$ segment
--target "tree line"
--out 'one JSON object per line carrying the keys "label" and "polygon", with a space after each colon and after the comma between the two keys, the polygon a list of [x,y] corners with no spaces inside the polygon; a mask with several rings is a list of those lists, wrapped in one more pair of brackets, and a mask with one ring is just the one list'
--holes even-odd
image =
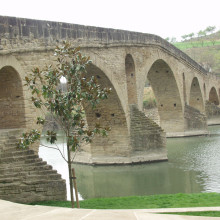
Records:
{"label": "tree line", "polygon": [[[216,26],[209,26],[203,30],[201,30],[197,33],[193,33],[187,34],[181,36],[182,40],[180,41],[184,42],[187,41],[192,43],[196,41],[195,40],[200,42],[203,47],[204,45],[204,43],[206,39],[205,37],[209,37],[208,38],[207,40],[211,41],[212,45],[214,46],[216,43],[217,37],[214,35],[213,34],[218,32],[220,38],[220,31],[216,31]],[[176,37],[168,37],[164,39],[171,43],[176,43],[177,41]]]}

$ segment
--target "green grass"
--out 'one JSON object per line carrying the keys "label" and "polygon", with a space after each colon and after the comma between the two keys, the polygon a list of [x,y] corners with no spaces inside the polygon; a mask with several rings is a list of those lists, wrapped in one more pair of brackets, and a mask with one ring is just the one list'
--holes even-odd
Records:
{"label": "green grass", "polygon": [[164,214],[168,214],[181,215],[196,216],[201,216],[216,217],[220,217],[220,211],[204,211],[200,212],[184,212],[172,213],[174,212],[170,213],[169,212],[167,213],[161,213]]}
{"label": "green grass", "polygon": [[[188,48],[193,48],[208,47],[213,46],[213,43],[210,41],[205,40],[203,44],[202,43],[201,41],[187,42],[178,42],[174,43],[174,47],[175,46],[181,50],[190,49]],[[215,42],[214,45],[214,46],[219,45],[220,45],[220,41],[219,40]]]}
{"label": "green grass", "polygon": [[[216,193],[200,193],[198,194],[165,194],[161,195],[143,196],[124,197],[110,198],[101,198],[91,199],[80,201],[80,207],[87,209],[138,209],[161,208],[170,208],[193,207],[211,207],[220,206],[220,194]],[[49,201],[47,202],[42,202],[30,203],[33,205],[43,205],[52,206],[67,207],[71,207],[70,201],[59,202],[61,201]]]}

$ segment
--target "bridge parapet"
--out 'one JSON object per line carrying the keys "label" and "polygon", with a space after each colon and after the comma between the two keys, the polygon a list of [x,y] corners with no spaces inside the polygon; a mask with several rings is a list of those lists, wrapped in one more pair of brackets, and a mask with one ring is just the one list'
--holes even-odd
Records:
{"label": "bridge parapet", "polygon": [[0,16],[0,54],[6,54],[16,52],[22,52],[42,50],[49,50],[54,49],[55,45],[61,41],[67,39],[71,41],[74,45],[84,47],[104,47],[127,46],[158,46],[175,56],[187,62],[202,73],[206,75],[207,71],[187,55],[177,48],[165,40],[158,36],[152,34],[148,34],[114,29],[96,27],[65,23],[48,21],[44,21],[12,17]]}

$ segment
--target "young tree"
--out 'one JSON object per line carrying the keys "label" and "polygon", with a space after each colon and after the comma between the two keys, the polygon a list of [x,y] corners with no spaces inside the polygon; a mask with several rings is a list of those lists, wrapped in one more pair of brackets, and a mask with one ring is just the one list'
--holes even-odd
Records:
{"label": "young tree", "polygon": [[182,35],[181,38],[184,40],[182,41],[188,40],[186,39],[190,36],[186,35]]}
{"label": "young tree", "polygon": [[172,37],[170,40],[171,43],[176,43],[177,42],[176,37]]}
{"label": "young tree", "polygon": [[[105,136],[110,128],[105,128],[98,124],[93,127],[86,126],[86,122],[84,108],[89,105],[94,109],[100,101],[107,98],[112,88],[101,88],[94,76],[89,76],[86,70],[91,63],[88,57],[82,55],[79,48],[73,49],[69,43],[63,42],[62,46],[56,48],[54,55],[56,58],[56,66],[46,66],[44,70],[39,70],[39,68],[35,68],[30,75],[25,77],[26,83],[32,94],[32,101],[36,108],[41,110],[44,113],[49,112],[59,124],[63,131],[66,137],[67,159],[58,148],[54,148],[60,151],[61,154],[68,164],[70,184],[70,188],[72,207],[74,207],[73,191],[71,165],[73,160],[71,157],[71,150],[76,152],[83,142],[91,142],[94,135],[99,134]],[[28,147],[36,141],[40,139],[41,135],[40,131],[34,129],[29,132],[24,133],[18,144],[19,147],[24,148]],[[47,141],[52,144],[57,142],[57,135],[55,131],[51,129],[46,131]],[[67,82],[65,91],[58,88],[61,78],[65,78]],[[37,124],[43,125],[45,122],[45,114],[42,116],[37,118]]]}
{"label": "young tree", "polygon": [[164,39],[169,42],[171,40],[169,39],[171,38],[167,37]]}
{"label": "young tree", "polygon": [[204,38],[206,35],[206,30],[200,30],[197,34],[199,38],[200,43],[201,42],[203,48],[204,44]]}
{"label": "young tree", "polygon": [[216,26],[208,26],[205,30],[207,34],[210,34],[214,33],[215,29],[216,31]]}

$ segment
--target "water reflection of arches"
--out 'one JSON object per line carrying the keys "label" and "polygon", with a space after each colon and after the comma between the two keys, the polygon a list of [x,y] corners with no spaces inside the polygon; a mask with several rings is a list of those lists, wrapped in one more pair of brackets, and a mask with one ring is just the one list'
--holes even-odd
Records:
{"label": "water reflection of arches", "polygon": [[96,123],[100,123],[100,125],[105,126],[109,126],[111,129],[108,134],[108,136],[104,138],[99,136],[95,137],[95,138],[88,149],[85,149],[92,154],[99,155],[111,156],[118,155],[118,156],[123,155],[127,155],[129,146],[128,141],[128,131],[126,119],[120,100],[116,91],[113,85],[109,79],[102,70],[95,65],[91,64],[87,69],[87,74],[96,78],[98,83],[101,87],[105,87],[112,88],[112,91],[106,100],[101,101],[94,110],[89,106],[85,108],[86,117],[88,126],[93,127]]}
{"label": "water reflection of arches", "polygon": [[194,108],[200,111],[200,112],[204,112],[204,104],[202,96],[202,92],[201,91],[199,82],[197,77],[194,77],[191,84],[190,93],[189,105]]}
{"label": "water reflection of arches", "polygon": [[202,186],[196,180],[196,172],[188,170],[184,171],[171,165],[171,166],[167,163],[156,163],[152,164],[143,165],[127,166],[104,166],[96,166],[74,165],[77,175],[77,179],[78,189],[81,196],[85,199],[104,197],[133,196],[139,196],[156,194],[187,193],[193,193],[202,191]]}
{"label": "water reflection of arches", "polygon": [[184,122],[183,115],[182,107],[179,90],[176,81],[175,77],[173,72],[167,63],[160,59],[155,61],[151,67],[148,73],[147,77],[152,87],[157,102],[159,117],[160,115],[160,124],[163,129],[167,132],[175,132],[182,131]]}
{"label": "water reflection of arches", "polygon": [[210,102],[216,104],[214,105],[219,105],[219,101],[216,89],[214,88],[216,87],[212,87],[209,93],[209,100]]}
{"label": "water reflection of arches", "polygon": [[25,127],[25,120],[24,99],[23,92],[22,83],[21,79],[17,71],[11,66],[4,66],[0,71],[0,129],[4,129],[19,128]]}
{"label": "water reflection of arches", "polygon": [[127,87],[128,100],[128,104],[137,104],[137,94],[136,81],[135,66],[134,61],[131,55],[129,54],[128,53],[125,59],[125,69],[126,73]]}

